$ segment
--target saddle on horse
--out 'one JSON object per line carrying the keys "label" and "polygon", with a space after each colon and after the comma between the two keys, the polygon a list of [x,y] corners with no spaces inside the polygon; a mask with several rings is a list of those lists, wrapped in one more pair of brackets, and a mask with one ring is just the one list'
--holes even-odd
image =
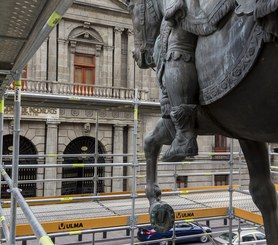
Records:
{"label": "saddle on horse", "polygon": [[[172,19],[182,5],[181,2],[186,6],[184,18],[180,19],[181,24],[184,29],[199,36],[195,56],[195,60],[198,76],[200,91],[200,104],[204,105],[209,104],[221,98],[237,86],[252,68],[264,43],[274,40],[273,35],[278,37],[278,0],[209,0],[211,1],[203,0],[181,0],[175,1],[171,0],[168,4],[166,16]],[[250,5],[252,5],[253,10],[250,10]],[[240,16],[236,15],[235,8],[237,12]],[[239,5],[244,3],[244,6]]]}

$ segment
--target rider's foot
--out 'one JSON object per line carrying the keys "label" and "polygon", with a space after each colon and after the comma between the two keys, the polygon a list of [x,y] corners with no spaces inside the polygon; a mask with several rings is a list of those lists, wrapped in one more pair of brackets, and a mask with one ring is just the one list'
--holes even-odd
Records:
{"label": "rider's foot", "polygon": [[162,161],[168,162],[183,161],[186,157],[190,156],[194,156],[198,154],[198,147],[196,139],[196,135],[194,132],[194,125],[195,119],[196,105],[188,105],[182,104],[181,106],[173,107],[170,113],[171,118],[176,130],[175,138],[172,143],[169,149],[165,153],[162,158]]}

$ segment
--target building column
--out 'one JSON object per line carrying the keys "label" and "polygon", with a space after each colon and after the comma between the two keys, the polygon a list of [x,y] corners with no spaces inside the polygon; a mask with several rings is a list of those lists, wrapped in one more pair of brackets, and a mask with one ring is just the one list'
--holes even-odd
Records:
{"label": "building column", "polygon": [[68,68],[68,59],[67,44],[66,40],[62,39],[58,39],[58,81],[63,82],[67,82],[68,80],[69,73]]}
{"label": "building column", "polygon": [[[114,125],[114,139],[113,146],[114,144],[113,154],[123,154],[123,130],[124,126],[122,125]],[[112,192],[119,192],[123,191],[123,179],[119,179],[113,179],[112,182]],[[118,176],[123,176],[123,166],[117,166],[112,168],[113,177]],[[119,155],[121,156],[114,156],[113,158],[113,162],[116,163],[123,163],[123,155]]]}
{"label": "building column", "polygon": [[114,87],[120,87],[121,85],[121,57],[122,43],[122,39],[121,37],[124,30],[123,28],[115,27],[114,30],[115,34],[114,55]]}
{"label": "building column", "polygon": [[35,62],[33,62],[33,73],[32,71],[29,75],[29,70],[27,67],[27,75],[28,77],[32,77],[37,80],[46,80],[47,61],[47,40],[45,40],[37,51],[34,56]]}
{"label": "building column", "polygon": [[[47,125],[46,146],[46,154],[49,155],[53,154],[57,155],[58,135],[58,124],[61,123],[57,120],[47,120]],[[57,195],[57,184],[56,180],[51,182],[46,182],[44,185],[44,196],[53,196]],[[56,179],[57,177],[57,168],[45,168],[45,179]],[[46,157],[46,164],[57,164],[57,157]]]}
{"label": "building column", "polygon": [[58,27],[55,27],[49,36],[48,47],[48,80],[52,81],[56,81],[57,79],[57,32],[56,28]]}
{"label": "building column", "polygon": [[70,41],[69,45],[70,49],[69,60],[69,82],[74,83],[74,60],[76,49],[77,42],[75,41]]}
{"label": "building column", "polygon": [[99,81],[103,81],[102,72],[101,74],[102,69],[102,65],[100,61],[101,57],[100,57],[101,55],[102,45],[96,45],[95,48],[95,83],[98,83],[95,85],[99,84],[97,85],[104,85]]}
{"label": "building column", "polygon": [[128,87],[129,89],[133,89],[135,86],[135,80],[134,82],[135,76],[134,78],[135,72],[135,61],[133,58],[132,52],[134,48],[134,34],[133,30],[128,29],[128,53],[127,58],[128,56],[128,62],[127,67],[128,65],[127,76],[127,81]]}

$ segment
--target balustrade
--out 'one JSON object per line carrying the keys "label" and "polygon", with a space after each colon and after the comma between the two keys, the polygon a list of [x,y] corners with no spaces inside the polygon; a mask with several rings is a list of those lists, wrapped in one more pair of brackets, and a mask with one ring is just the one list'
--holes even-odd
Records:
{"label": "balustrade", "polygon": [[[22,79],[22,91],[27,92],[48,94],[63,95],[84,96],[97,97],[117,99],[132,100],[134,97],[134,89],[125,88],[121,87],[112,87],[96,85],[88,85],[84,84],[63,82],[51,81],[45,81],[41,80],[41,81],[36,80]],[[140,100],[148,100],[148,91],[140,89],[138,91],[139,96],[138,96]],[[12,83],[9,88],[9,90],[14,90],[14,84]]]}

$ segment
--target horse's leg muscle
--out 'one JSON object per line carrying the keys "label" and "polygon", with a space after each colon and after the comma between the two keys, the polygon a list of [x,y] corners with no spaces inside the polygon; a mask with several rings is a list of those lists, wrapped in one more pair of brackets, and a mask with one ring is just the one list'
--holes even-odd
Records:
{"label": "horse's leg muscle", "polygon": [[167,142],[167,133],[166,135],[167,128],[163,125],[163,120],[168,120],[166,119],[160,119],[155,128],[145,139],[144,142],[144,150],[146,161],[146,178],[147,182],[146,189],[145,191],[151,205],[155,202],[160,201],[161,192],[156,182],[157,182],[157,162],[158,158],[162,145],[165,143],[171,144]]}
{"label": "horse's leg muscle", "polygon": [[254,202],[262,213],[266,235],[267,235],[267,245],[278,245],[278,236],[277,229],[278,225],[277,200],[277,195],[274,184],[271,179],[269,160],[267,148],[265,143],[247,140],[240,140],[240,144],[242,148],[249,169],[250,181],[249,188]]}
{"label": "horse's leg muscle", "polygon": [[[157,162],[160,151],[163,144],[171,144],[172,140],[167,133],[168,129],[164,123],[172,123],[170,119],[160,119],[153,132],[150,133],[145,139],[144,149],[147,167],[146,168],[147,183],[145,191],[150,204],[149,214],[150,212],[150,222],[153,228],[157,231],[164,232],[169,230],[173,227],[174,221],[174,212],[171,206],[164,202],[161,202],[161,191],[157,183]],[[163,120],[168,120],[167,122]]]}

